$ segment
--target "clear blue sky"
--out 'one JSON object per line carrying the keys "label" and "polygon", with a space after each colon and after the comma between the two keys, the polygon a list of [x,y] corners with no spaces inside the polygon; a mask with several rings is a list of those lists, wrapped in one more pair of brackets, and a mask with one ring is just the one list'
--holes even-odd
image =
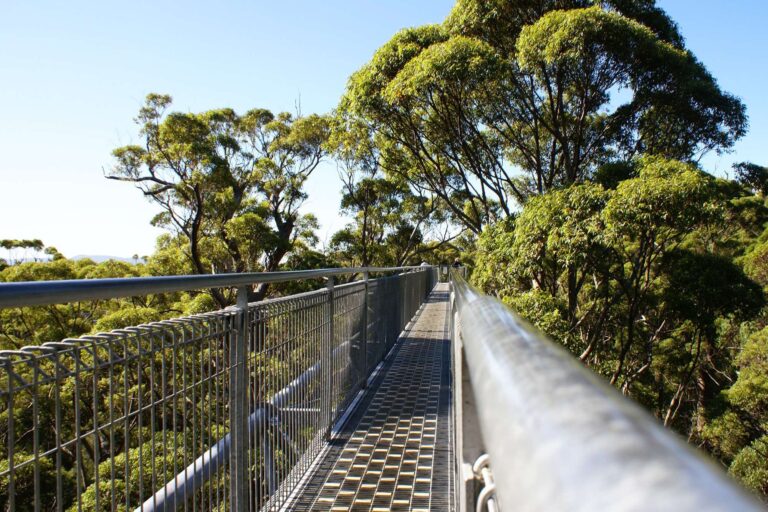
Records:
{"label": "clear blue sky", "polygon": [[[0,5],[0,238],[39,238],[70,256],[86,253],[126,256],[151,253],[158,231],[147,224],[156,211],[130,185],[104,180],[101,170],[109,166],[111,149],[138,140],[132,119],[149,91],[173,94],[176,109],[193,112],[227,105],[241,111],[256,107],[293,111],[299,101],[303,113],[329,111],[342,93],[347,77],[399,28],[442,21],[454,2],[450,0],[285,0],[278,2],[173,2],[165,1],[101,2],[7,1]],[[747,103],[751,123],[750,134],[738,144],[734,155],[706,159],[708,170],[726,172],[734,160],[768,164],[764,141],[768,138],[768,102],[763,91],[768,80],[766,23],[768,19],[768,3],[761,0],[660,0],[661,4],[680,25],[690,47],[725,87]],[[321,167],[308,186],[310,197],[304,208],[320,217],[323,238],[345,224],[338,212],[339,184],[334,164]]]}

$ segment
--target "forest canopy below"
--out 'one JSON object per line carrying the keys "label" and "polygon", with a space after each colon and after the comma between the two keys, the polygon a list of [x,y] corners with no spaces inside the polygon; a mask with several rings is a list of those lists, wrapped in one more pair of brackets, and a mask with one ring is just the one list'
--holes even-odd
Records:
{"label": "forest canopy below", "polygon": [[[735,166],[729,176],[711,174],[701,164],[704,154],[729,151],[748,130],[746,106],[722,88],[690,50],[674,21],[651,0],[459,0],[444,23],[405,29],[392,36],[350,80],[334,112],[304,116],[256,108],[240,114],[227,107],[198,113],[175,112],[170,95],[149,94],[136,119],[140,144],[116,148],[106,178],[131,183],[160,211],[152,223],[165,229],[153,254],[130,262],[70,260],[49,247],[49,261],[0,261],[0,282],[261,271],[347,266],[449,263],[460,257],[476,286],[504,301],[629,397],[641,403],[662,422],[717,459],[749,489],[768,495],[768,168],[746,162]],[[226,307],[234,300],[228,291],[209,291],[0,311],[0,348],[7,349]],[[320,249],[315,216],[301,213],[307,179],[324,159],[337,162],[343,196],[339,210],[353,220]],[[320,283],[254,287],[251,300],[302,291]],[[45,250],[40,240],[4,241],[3,249]]]}

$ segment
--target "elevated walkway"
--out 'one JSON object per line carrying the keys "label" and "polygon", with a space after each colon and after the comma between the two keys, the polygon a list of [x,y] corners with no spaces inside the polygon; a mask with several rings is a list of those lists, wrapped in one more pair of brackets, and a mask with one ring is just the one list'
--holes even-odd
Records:
{"label": "elevated walkway", "polygon": [[289,510],[360,510],[383,511],[387,510],[448,511],[453,510],[452,470],[454,466],[451,433],[449,302],[448,283],[439,283],[397,344],[356,409],[319,459],[297,499],[289,506]]}
{"label": "elevated walkway", "polygon": [[[437,267],[417,267],[320,269],[304,271],[38,282],[0,283],[0,308],[19,308],[211,288],[236,289],[237,304],[222,310],[0,352],[0,510],[101,510],[146,512],[205,511],[456,511],[543,510],[555,512],[636,511],[711,512],[765,510],[761,505],[648,414],[588,370],[577,358],[528,324],[499,301],[471,287],[457,270],[451,271],[451,285],[437,284]],[[325,287],[312,291],[249,304],[249,288],[257,284],[325,279]]]}

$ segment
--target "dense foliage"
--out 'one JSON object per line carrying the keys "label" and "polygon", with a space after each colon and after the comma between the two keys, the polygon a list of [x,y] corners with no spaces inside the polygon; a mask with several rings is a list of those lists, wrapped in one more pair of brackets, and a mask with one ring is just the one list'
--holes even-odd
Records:
{"label": "dense foliage", "polygon": [[766,307],[768,250],[768,203],[745,187],[712,178],[690,164],[649,157],[638,161],[636,175],[609,189],[596,182],[585,182],[532,198],[516,219],[489,227],[479,238],[474,281],[487,291],[496,294],[625,393],[644,404],[666,424],[731,465],[731,472],[753,489],[766,493],[766,466],[756,453],[763,453],[768,424],[766,401],[768,394],[768,311]]}
{"label": "dense foliage", "polygon": [[370,62],[353,75],[339,109],[343,115],[370,128],[382,157],[382,165],[388,172],[442,199],[453,221],[478,234],[486,224],[515,213],[515,203],[523,204],[530,196],[589,178],[605,161],[626,160],[643,153],[685,160],[707,151],[727,149],[746,131],[746,118],[742,102],[719,89],[714,79],[685,47],[673,22],[650,1],[625,2],[498,0],[460,0],[445,23],[403,30],[378,50]]}

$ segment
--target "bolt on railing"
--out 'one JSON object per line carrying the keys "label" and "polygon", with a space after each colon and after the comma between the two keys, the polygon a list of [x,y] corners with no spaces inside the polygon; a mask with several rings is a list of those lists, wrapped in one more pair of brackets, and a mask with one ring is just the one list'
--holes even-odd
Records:
{"label": "bolt on railing", "polygon": [[[455,358],[464,358],[471,382],[471,397],[463,397],[461,404],[474,402],[482,447],[488,453],[495,493],[494,507],[504,510],[527,511],[664,510],[683,512],[764,510],[759,504],[721,470],[646,412],[587,369],[574,357],[514,313],[502,303],[475,290],[456,272],[452,272],[452,333]],[[478,440],[457,437],[457,476],[462,476],[462,442],[477,447]],[[459,498],[460,510],[469,510],[467,495]],[[458,484],[459,493],[466,494],[466,488]],[[490,491],[486,491],[482,498],[490,498]],[[462,386],[463,377],[454,384]]]}
{"label": "bolt on railing", "polygon": [[[334,269],[291,272],[0,284],[0,307],[28,306],[216,287],[237,288],[237,304],[229,309],[0,352],[0,509],[21,511],[62,510],[236,510],[279,509],[322,448],[330,427],[351,403],[361,384],[392,347],[403,327],[414,315],[438,278],[434,267]],[[256,283],[327,278],[330,285],[320,290],[248,304],[246,287]],[[333,276],[362,275],[364,280],[336,285]],[[393,274],[369,280],[369,273]]]}

